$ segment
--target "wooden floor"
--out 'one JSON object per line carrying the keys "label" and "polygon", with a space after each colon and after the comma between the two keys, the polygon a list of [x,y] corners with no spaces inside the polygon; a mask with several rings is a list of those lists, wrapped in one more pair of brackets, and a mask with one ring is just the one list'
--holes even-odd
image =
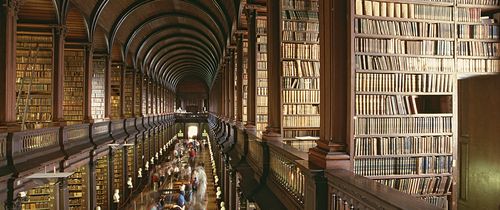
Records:
{"label": "wooden floor", "polygon": [[[210,155],[208,147],[202,150],[198,155],[196,161],[203,161],[205,168],[205,172],[207,176],[207,195],[208,201],[206,210],[217,210],[216,195],[216,190],[214,184],[214,176],[211,162],[210,161]],[[150,205],[150,196],[154,191],[151,186],[147,186],[135,199],[131,201],[130,205],[125,209],[130,210],[150,210],[146,208]],[[188,210],[190,209],[185,209]],[[197,210],[199,209],[194,209]]]}

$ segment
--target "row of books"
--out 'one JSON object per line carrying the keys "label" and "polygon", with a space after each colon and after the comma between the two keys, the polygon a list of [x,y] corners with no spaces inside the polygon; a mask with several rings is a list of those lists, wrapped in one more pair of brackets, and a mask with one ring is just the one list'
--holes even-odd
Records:
{"label": "row of books", "polygon": [[288,77],[319,77],[320,64],[321,63],[316,61],[312,61],[294,60],[290,61],[284,60],[282,66],[283,64],[283,76]]}
{"label": "row of books", "polygon": [[465,4],[482,5],[499,6],[500,6],[500,1],[498,0],[457,0],[457,3],[460,4]]}
{"label": "row of books", "polygon": [[453,180],[451,176],[437,176],[433,177],[412,178],[400,179],[388,179],[376,180],[377,182],[388,186],[411,195],[426,195],[430,194],[434,195],[439,194],[445,194],[449,193]]}
{"label": "row of books", "polygon": [[282,111],[284,115],[315,115],[319,114],[319,106],[315,105],[311,105],[305,104],[307,105],[301,104],[285,104],[281,107],[283,108]]}
{"label": "row of books", "polygon": [[283,10],[282,13],[283,20],[305,20],[318,21],[319,15],[320,14],[316,11],[305,11],[287,10]]}
{"label": "row of books", "polygon": [[295,41],[302,42],[300,41],[307,42],[319,42],[319,33],[315,32],[308,32],[298,31],[300,32],[294,31],[282,31],[282,40],[285,41]]}
{"label": "row of books", "polygon": [[439,20],[447,21],[451,21],[453,16],[453,8],[451,7],[428,5],[408,3],[380,2],[378,1],[366,0],[356,0],[355,5],[355,14],[358,15],[376,16],[387,17],[405,18],[414,19]]}
{"label": "row of books", "polygon": [[[267,95],[258,95],[256,99],[256,106],[267,107],[268,105]],[[267,110],[267,108],[265,109]],[[265,112],[267,113],[267,111]]]}
{"label": "row of books", "polygon": [[282,46],[282,52],[283,58],[296,59],[308,59],[319,60],[320,52],[320,48],[319,44],[303,44],[287,43],[283,43]]}
{"label": "row of books", "polygon": [[318,104],[320,100],[320,93],[319,91],[315,91],[309,90],[310,91],[302,90],[284,90],[283,93],[282,98],[283,103],[311,103]]}
{"label": "row of books", "polygon": [[454,72],[455,63],[454,59],[442,58],[411,57],[391,56],[383,56],[361,55],[355,55],[355,61],[356,69],[361,70],[378,70],[397,71],[420,72]]}
{"label": "row of books", "polygon": [[319,30],[319,23],[315,22],[307,22],[289,21],[284,21],[282,25],[282,30],[291,31],[301,31],[318,32]]}
{"label": "row of books", "polygon": [[16,83],[16,89],[18,92],[27,91],[35,92],[37,91],[50,93],[48,92],[52,90],[52,85],[50,84],[28,84],[31,82],[25,80],[21,90],[21,85],[20,83]]}
{"label": "row of books", "polygon": [[283,138],[294,138],[300,136],[319,136],[319,129],[315,130],[284,130],[283,133]]}
{"label": "row of books", "polygon": [[319,78],[283,78],[282,88],[287,89],[310,89],[319,90]]}
{"label": "row of books", "polygon": [[108,183],[108,165],[107,156],[103,156],[105,157],[102,157],[97,160],[96,169],[96,198],[96,203],[98,206],[105,207],[107,206],[108,194],[107,190],[108,186],[107,181]]}
{"label": "row of books", "polygon": [[434,156],[412,157],[400,157],[355,159],[354,164],[354,169],[355,173],[365,176],[375,176],[398,175],[412,175],[452,173],[453,156],[449,155],[445,156]]}
{"label": "row of books", "polygon": [[413,40],[389,39],[356,38],[355,39],[355,52],[383,53],[394,54],[428,55],[451,56],[454,50],[453,45],[454,41],[438,40]]}
{"label": "row of books", "polygon": [[448,74],[387,74],[365,73],[356,73],[355,78],[355,91],[360,92],[402,92],[425,93],[433,93],[438,92],[449,93],[453,92],[453,80],[452,75]]}
{"label": "row of books", "polygon": [[315,0],[307,0],[309,1],[303,0],[285,0],[287,1],[282,1],[283,9],[285,10],[288,8],[292,9],[307,10],[317,10],[319,7],[319,1]]}
{"label": "row of books", "polygon": [[384,135],[395,134],[400,134],[443,133],[451,133],[453,121],[451,116],[436,116],[424,117],[416,116],[414,117],[384,117],[380,118],[374,117],[356,117],[354,120],[354,131],[355,135],[369,135],[380,134]]}
{"label": "row of books", "polygon": [[267,96],[268,88],[263,86],[259,86],[256,88],[256,92],[258,96]]}
{"label": "row of books", "polygon": [[461,24],[457,25],[457,32],[458,38],[469,39],[499,39],[500,37],[500,26],[496,25],[470,25]]}
{"label": "row of books", "polygon": [[[256,33],[261,34],[266,34],[267,30],[267,22],[266,18],[257,18],[256,25]],[[258,41],[256,42],[263,43],[262,41]]]}
{"label": "row of books", "polygon": [[285,115],[284,117],[283,115],[283,127],[319,127],[320,125],[320,117],[319,115],[309,116]]}
{"label": "row of books", "polygon": [[52,69],[52,54],[49,56],[45,57],[37,56],[36,60],[33,54],[32,56],[34,57],[31,57],[24,52],[18,49],[16,54],[18,55],[16,58],[16,63],[19,64],[32,64],[42,66],[47,70],[45,71],[51,71]]}
{"label": "row of books", "polygon": [[17,63],[16,65],[16,69],[20,70],[18,71],[17,72],[18,76],[21,76],[18,74],[25,74],[29,76],[34,75],[33,77],[50,77],[51,74],[52,64],[29,63],[28,63]]}
{"label": "row of books", "polygon": [[457,72],[474,72],[478,73],[493,72],[500,72],[500,61],[495,59],[496,60],[490,59],[457,59]]}
{"label": "row of books", "polygon": [[22,77],[16,77],[16,83],[21,83],[19,82],[24,81],[25,83],[25,85],[27,85],[27,81],[31,81],[32,83],[39,84],[48,84],[48,85],[52,84],[52,79],[49,77],[33,77],[37,75],[35,75],[32,77],[31,75],[23,73],[18,71],[17,73],[16,71],[16,75]]}
{"label": "row of books", "polygon": [[[450,23],[433,23],[423,22],[405,21],[383,20],[376,20],[360,18],[356,18],[354,21],[354,29],[355,33],[361,34],[380,35],[397,36],[414,37],[419,38],[423,37],[442,38],[453,38],[455,33],[454,32],[454,25]],[[466,28],[469,28],[464,25],[460,25]],[[477,27],[482,27],[481,25],[477,25]]]}
{"label": "row of books", "polygon": [[103,59],[93,59],[93,70],[94,68],[92,79],[92,84],[91,105],[92,119],[101,119],[105,117],[104,115],[105,103],[104,104],[105,96],[105,80],[104,76],[105,62]]}
{"label": "row of books", "polygon": [[41,55],[39,54],[39,56],[43,57],[43,55],[48,55],[46,54],[51,53],[51,50],[53,46],[51,42],[47,43],[33,42],[25,42],[21,41],[16,43],[16,47],[19,48],[27,49],[31,50],[32,53],[42,53]]}
{"label": "row of books", "polygon": [[467,41],[459,41],[457,45],[457,51],[459,56],[479,56],[494,57],[498,57],[499,55],[500,43],[496,42],[495,43],[491,42],[487,42]]}
{"label": "row of books", "polygon": [[356,108],[355,113],[357,116],[378,115],[401,115],[418,114],[418,108],[416,102],[416,96],[412,95],[356,95],[355,100],[355,104]]}
{"label": "row of books", "polygon": [[355,138],[355,156],[395,155],[416,154],[420,154],[439,153],[450,154],[452,153],[453,137],[448,135],[439,135],[435,136],[410,136],[388,137],[361,137]]}
{"label": "row of books", "polygon": [[447,196],[427,196],[425,197],[421,197],[421,199],[427,201],[425,202],[431,203],[431,204],[443,209],[448,209],[448,201]]}

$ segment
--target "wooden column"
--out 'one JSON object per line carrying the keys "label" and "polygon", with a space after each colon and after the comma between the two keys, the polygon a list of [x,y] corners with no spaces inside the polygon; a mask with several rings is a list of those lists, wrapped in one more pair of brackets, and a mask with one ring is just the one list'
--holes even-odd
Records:
{"label": "wooden column", "polygon": [[320,140],[317,141],[317,146],[311,149],[309,155],[309,162],[323,168],[349,168],[349,157],[346,153],[346,145],[348,141],[348,137],[347,133],[349,121],[347,116],[349,112],[348,107],[349,100],[348,97],[348,72],[347,57],[350,43],[346,42],[348,40],[348,23],[346,11],[349,11],[347,5],[348,1],[340,1],[320,0],[320,29],[320,76],[320,94],[321,102],[320,111],[321,115],[320,132]]}
{"label": "wooden column", "polygon": [[280,1],[276,0],[267,2],[267,28],[268,32],[267,41],[268,75],[268,125],[262,136],[263,140],[270,141],[281,141],[281,83],[280,81],[281,65],[281,12]]}
{"label": "wooden column", "polygon": [[54,70],[52,77],[52,120],[56,126],[59,125],[64,125],[63,105],[64,93],[64,48],[66,33],[67,30],[65,25],[59,25],[53,29],[54,38],[53,65]]}
{"label": "wooden column", "polygon": [[256,9],[247,9],[248,23],[248,30],[249,28],[248,35],[248,66],[247,73],[248,77],[247,104],[247,121],[245,126],[248,131],[255,133],[256,131],[256,73],[257,61],[256,57],[257,53],[257,49],[256,45],[257,41],[257,35],[256,28],[257,30],[256,19]]}
{"label": "wooden column", "polygon": [[224,118],[225,118],[226,114],[226,100],[227,102],[226,95],[226,84],[227,84],[225,80],[227,79],[226,75],[225,60],[226,59],[224,59],[222,67],[222,73],[220,78],[221,86],[221,112],[221,117]]}
{"label": "wooden column", "polygon": [[234,106],[235,106],[234,99],[234,83],[235,77],[234,73],[235,67],[235,54],[234,49],[230,49],[229,57],[228,68],[229,79],[227,80],[228,84],[229,104],[229,112],[228,116],[230,121],[234,121],[235,119]]}
{"label": "wooden column", "polygon": [[118,66],[121,67],[120,74],[120,112],[120,118],[123,119],[125,118],[125,98],[124,94],[125,82],[125,73],[127,68],[125,63]]}
{"label": "wooden column", "polygon": [[92,106],[92,87],[93,65],[93,45],[89,44],[85,46],[84,77],[84,85],[83,89],[84,95],[83,97],[84,101],[83,114],[84,122],[89,123],[93,123],[91,108]]}
{"label": "wooden column", "polygon": [[131,117],[136,117],[136,103],[138,99],[136,97],[137,89],[136,91],[137,85],[136,83],[137,77],[136,69],[133,69],[132,72],[132,81],[133,79],[132,88],[132,104]]}
{"label": "wooden column", "polygon": [[236,96],[238,100],[236,105],[237,107],[236,120],[240,126],[243,118],[243,109],[242,111],[243,105],[243,54],[243,34],[239,34],[237,38],[237,62],[236,60],[237,66],[237,91]]}
{"label": "wooden column", "polygon": [[105,58],[106,65],[105,70],[105,86],[104,84],[105,91],[104,89],[105,95],[105,119],[110,119],[111,109],[111,68],[111,55],[107,55]]}
{"label": "wooden column", "polygon": [[16,44],[17,40],[16,36],[17,24],[17,17],[18,5],[16,1],[8,0],[0,0],[0,131],[15,131],[20,129],[20,127],[16,121],[16,112],[15,108],[16,104]]}

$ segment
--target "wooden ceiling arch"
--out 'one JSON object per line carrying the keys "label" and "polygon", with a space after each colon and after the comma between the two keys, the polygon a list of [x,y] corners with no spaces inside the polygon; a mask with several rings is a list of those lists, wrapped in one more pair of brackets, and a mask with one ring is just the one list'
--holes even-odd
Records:
{"label": "wooden ceiling arch", "polygon": [[[170,76],[174,70],[172,70],[179,66],[177,65],[190,64],[194,64],[192,63],[198,64],[201,70],[203,70],[203,71],[199,73],[203,74],[208,75],[212,74],[206,69],[214,68],[211,65],[201,58],[197,57],[193,57],[192,53],[189,54],[185,55],[178,55],[170,57],[160,66],[161,72],[160,78],[168,80]],[[207,83],[209,80],[205,79]]]}
{"label": "wooden ceiling arch", "polygon": [[[177,45],[184,46],[190,46],[199,48],[203,50],[206,54],[207,58],[216,61],[218,56],[219,57],[214,49],[202,44],[204,43],[199,40],[195,38],[197,37],[190,37],[192,36],[186,34],[185,36],[181,37],[178,36],[174,37],[165,37],[165,39],[163,39],[155,43],[151,48],[151,50],[156,49],[155,53],[153,54],[160,54],[171,49],[172,47]],[[169,40],[175,41],[175,44],[170,43],[164,43],[167,41],[171,41]],[[157,47],[154,46],[159,46]]]}
{"label": "wooden ceiling arch", "polygon": [[[195,49],[195,47],[187,45],[187,46],[178,45],[174,45],[173,44],[174,48],[166,52],[161,56],[159,58],[156,62],[151,64],[151,67],[153,67],[158,70],[156,71],[158,75],[162,75],[163,69],[159,68],[161,64],[166,63],[171,56],[167,55],[172,54],[186,53],[190,55],[204,59],[208,65],[212,68],[216,65],[216,61],[212,59],[205,57],[206,56],[207,56],[205,52],[198,50],[200,49]],[[212,73],[214,72],[209,72]]]}
{"label": "wooden ceiling arch", "polygon": [[89,36],[88,24],[85,18],[81,12],[75,7],[70,7],[69,11],[68,11],[66,20],[67,32],[66,41],[69,42],[89,42],[89,39],[88,34]]}
{"label": "wooden ceiling arch", "polygon": [[54,0],[26,0],[21,2],[21,6],[19,7],[18,18],[18,23],[25,24],[43,24],[48,25],[60,23],[58,6]]}
{"label": "wooden ceiling arch", "polygon": [[[172,87],[176,87],[181,79],[182,79],[189,75],[200,75],[199,71],[196,66],[190,66],[189,64],[185,66],[179,68],[179,70],[174,73],[177,75],[173,75],[172,80],[166,80],[174,86]],[[209,86],[209,84],[205,82],[205,85]],[[201,76],[205,77],[207,76],[202,74]],[[206,81],[205,79],[204,81]]]}
{"label": "wooden ceiling arch", "polygon": [[[190,37],[204,42],[204,45],[211,48],[215,50],[216,54],[214,54],[218,57],[222,56],[223,52],[222,53],[223,48],[221,43],[214,40],[214,36],[210,37],[211,34],[204,33],[204,32],[194,27],[187,25],[180,25],[178,26],[168,26],[169,30],[168,34],[173,33],[172,36]],[[136,60],[142,59],[148,62],[151,57],[155,54],[153,53],[156,48],[155,36],[151,35],[148,35],[147,39],[142,41],[140,48],[136,51]],[[163,34],[168,32],[159,33],[161,32],[155,32],[151,34]],[[142,55],[143,51],[147,53],[143,57]],[[181,31],[182,33],[176,32]]]}

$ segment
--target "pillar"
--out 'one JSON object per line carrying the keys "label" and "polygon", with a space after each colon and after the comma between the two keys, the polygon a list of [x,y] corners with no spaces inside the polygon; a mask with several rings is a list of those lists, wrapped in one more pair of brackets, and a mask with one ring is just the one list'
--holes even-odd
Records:
{"label": "pillar", "polygon": [[281,1],[269,1],[267,5],[267,25],[268,33],[267,40],[268,76],[268,125],[262,136],[263,140],[268,141],[281,141],[281,81],[281,50]]}
{"label": "pillar", "polygon": [[317,146],[309,151],[309,162],[322,168],[343,168],[350,169],[349,155],[347,155],[346,147],[349,136],[347,133],[349,122],[348,116],[349,104],[345,102],[347,98],[348,88],[348,61],[347,55],[352,43],[346,42],[349,33],[346,11],[349,11],[348,2],[344,1],[338,1],[320,0],[320,43],[321,47],[320,52],[320,94],[321,102],[320,111],[321,115],[320,130],[320,140],[317,141]]}
{"label": "pillar", "polygon": [[0,131],[12,131],[19,130],[20,128],[16,121],[16,112],[15,108],[16,104],[16,44],[17,40],[16,36],[17,26],[17,22],[18,2],[10,0],[0,0],[1,4],[0,5],[0,60]]}
{"label": "pillar", "polygon": [[243,105],[243,34],[238,34],[237,41],[237,62],[236,60],[237,66],[237,76],[236,74],[237,80],[237,91],[236,96],[238,100],[236,105],[237,107],[236,120],[240,126],[243,119],[243,109],[242,111]]}
{"label": "pillar", "polygon": [[247,74],[248,78],[247,105],[247,121],[245,126],[248,132],[253,132],[255,135],[256,129],[256,76],[257,58],[256,60],[257,50],[256,45],[257,41],[257,37],[256,28],[257,28],[256,21],[256,9],[248,9],[247,12],[248,18],[248,22],[249,26],[248,27],[249,31],[248,38],[248,65]]}
{"label": "pillar", "polygon": [[83,95],[84,103],[83,114],[84,122],[89,123],[93,123],[91,108],[92,102],[92,87],[93,65],[93,45],[89,44],[85,46],[84,77],[84,84],[83,91],[84,97]]}
{"label": "pillar", "polygon": [[63,125],[65,120],[64,119],[63,110],[64,88],[63,89],[64,81],[64,48],[65,40],[67,29],[65,25],[59,25],[54,28],[53,34],[54,34],[53,68],[54,68],[52,78],[52,120],[55,125]]}

